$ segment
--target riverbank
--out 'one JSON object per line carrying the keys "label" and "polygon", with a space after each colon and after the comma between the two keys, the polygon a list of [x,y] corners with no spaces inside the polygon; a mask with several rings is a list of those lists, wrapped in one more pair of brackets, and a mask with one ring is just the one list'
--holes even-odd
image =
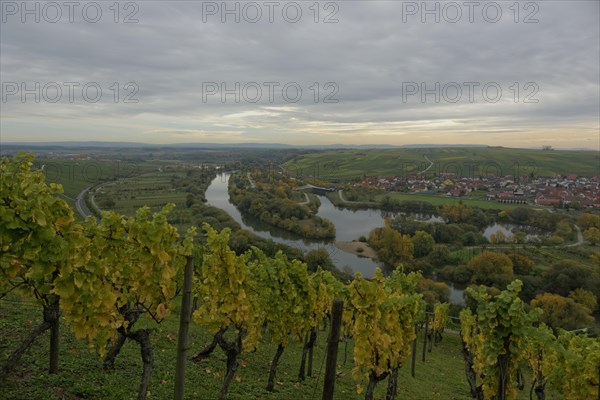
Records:
{"label": "riverbank", "polygon": [[377,255],[376,251],[367,244],[363,242],[355,241],[335,241],[334,245],[341,250],[362,257],[366,257],[371,259],[375,261],[377,260]]}
{"label": "riverbank", "polygon": [[[335,227],[332,222],[317,215],[318,205],[310,206],[310,200],[307,206],[300,205],[289,199],[283,191],[279,196],[273,191],[269,190],[267,184],[258,180],[248,182],[248,176],[234,175],[228,182],[229,201],[236,206],[239,211],[253,216],[263,222],[308,239],[317,240],[330,240],[336,237]],[[256,185],[256,189],[252,189],[252,185]]]}

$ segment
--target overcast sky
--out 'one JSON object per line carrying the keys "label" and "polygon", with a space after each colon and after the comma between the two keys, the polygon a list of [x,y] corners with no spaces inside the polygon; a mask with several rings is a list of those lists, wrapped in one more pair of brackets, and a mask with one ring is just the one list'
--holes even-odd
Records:
{"label": "overcast sky", "polygon": [[0,38],[2,95],[0,128],[2,141],[53,141],[74,140],[131,141],[153,143],[210,142],[254,142],[300,144],[388,144],[441,143],[482,144],[522,147],[600,148],[600,13],[598,1],[535,1],[461,2],[341,1],[253,2],[149,1],[121,2],[117,10],[113,1],[90,3],[3,2]]}

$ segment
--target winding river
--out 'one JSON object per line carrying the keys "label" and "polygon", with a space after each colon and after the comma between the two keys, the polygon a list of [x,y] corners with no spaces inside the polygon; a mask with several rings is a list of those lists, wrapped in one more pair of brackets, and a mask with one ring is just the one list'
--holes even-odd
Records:
{"label": "winding river", "polygon": [[[265,223],[252,216],[242,214],[229,200],[228,188],[229,172],[218,175],[207,188],[205,196],[209,204],[225,211],[244,228],[251,231],[260,237],[291,246],[307,251],[322,248],[326,249],[337,268],[343,271],[354,272],[359,272],[365,277],[371,277],[378,266],[383,268],[381,264],[369,258],[359,256],[342,250],[335,246],[333,242],[309,240]],[[360,210],[352,210],[336,208],[326,196],[318,196],[321,204],[318,210],[318,215],[331,221],[336,229],[336,240],[343,241],[357,240],[361,236],[367,237],[372,229],[384,226],[387,213],[376,209]],[[455,288],[449,284],[451,291],[451,303],[463,304],[462,295],[463,290]]]}
{"label": "winding river", "polygon": [[[332,242],[309,240],[294,234],[267,224],[251,216],[241,214],[239,210],[229,201],[228,184],[230,174],[224,173],[218,175],[210,184],[205,195],[208,204],[219,208],[225,211],[245,229],[252,231],[258,236],[307,251],[322,248],[326,249],[335,265],[341,270],[349,270],[355,272],[359,272],[366,277],[372,276],[376,267],[381,265],[373,260],[340,250]],[[360,210],[356,211],[337,209],[326,196],[318,196],[321,203],[318,211],[318,215],[329,220],[336,226],[336,239],[342,241],[357,240],[361,235],[368,236],[370,231],[376,227],[383,226],[385,214],[378,210]]]}

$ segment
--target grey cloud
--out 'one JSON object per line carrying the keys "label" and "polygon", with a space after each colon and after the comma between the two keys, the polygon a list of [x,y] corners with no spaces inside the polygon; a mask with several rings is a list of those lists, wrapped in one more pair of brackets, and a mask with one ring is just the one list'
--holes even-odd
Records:
{"label": "grey cloud", "polygon": [[[364,143],[397,133],[396,144],[406,143],[406,133],[423,129],[423,135],[458,141],[479,130],[483,144],[488,133],[502,130],[526,133],[547,130],[548,126],[561,126],[567,131],[579,129],[589,141],[598,125],[600,81],[598,1],[539,1],[536,24],[513,23],[508,2],[499,2],[505,14],[500,22],[493,24],[476,17],[476,23],[421,23],[417,16],[402,22],[402,2],[380,1],[337,1],[339,24],[314,24],[308,2],[301,2],[304,13],[302,20],[292,25],[277,17],[275,23],[220,23],[214,18],[202,23],[202,2],[140,2],[137,24],[115,24],[108,16],[98,23],[21,23],[13,18],[0,25],[1,82],[97,82],[103,87],[103,101],[93,104],[80,100],[50,104],[21,103],[15,96],[2,105],[2,140],[21,140],[24,136],[41,137],[32,127],[44,126],[49,135],[63,134],[72,139],[102,139],[104,134],[120,135],[123,140],[172,141],[217,140],[261,140],[269,142],[310,143],[340,134],[347,140]],[[425,101],[402,101],[402,82],[426,82],[430,87],[436,82],[498,82],[503,88],[503,100],[491,105],[480,99],[472,104],[463,99],[457,103]],[[216,95],[208,102],[202,102],[202,82],[227,82],[229,88],[236,82],[298,82],[303,90],[302,101],[292,104],[277,96],[273,103],[264,100],[254,104],[245,101],[221,103]],[[511,103],[509,87],[516,81],[521,87],[528,82],[539,84],[538,104]],[[109,88],[113,82],[139,84],[138,104],[113,103]],[[322,103],[324,83],[333,82],[339,86],[338,104]],[[321,87],[321,99],[315,105],[310,87],[316,81]],[[270,106],[290,109],[269,110]],[[520,19],[528,13],[521,9]],[[162,132],[153,139],[152,132]]]}

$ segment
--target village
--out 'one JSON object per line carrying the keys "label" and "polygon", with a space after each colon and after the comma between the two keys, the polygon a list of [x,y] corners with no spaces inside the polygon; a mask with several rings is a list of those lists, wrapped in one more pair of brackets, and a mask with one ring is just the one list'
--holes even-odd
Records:
{"label": "village", "polygon": [[366,178],[354,186],[379,189],[386,191],[427,194],[443,194],[449,197],[461,197],[469,195],[474,196],[478,194],[487,200],[510,204],[526,204],[540,206],[565,207],[600,208],[600,176],[586,177],[571,175],[551,177],[511,176],[461,177],[454,173],[443,173],[434,177],[430,177],[419,174],[400,177],[390,177]]}

